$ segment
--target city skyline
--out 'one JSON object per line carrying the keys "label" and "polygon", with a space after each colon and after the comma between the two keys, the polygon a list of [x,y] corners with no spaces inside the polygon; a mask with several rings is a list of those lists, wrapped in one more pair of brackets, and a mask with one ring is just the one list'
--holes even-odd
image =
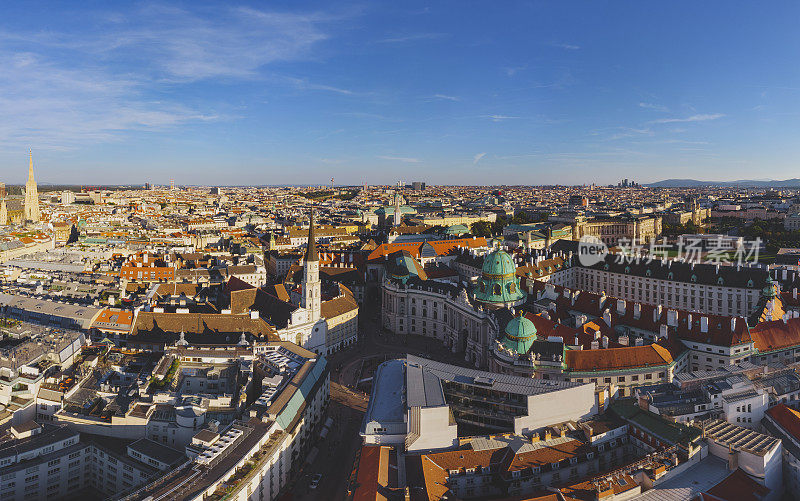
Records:
{"label": "city skyline", "polygon": [[130,184],[134,183],[231,185],[327,184],[332,176],[341,184],[392,184],[395,179],[420,179],[432,184],[610,184],[626,177],[644,183],[674,178],[726,181],[740,179],[793,179],[799,88],[787,84],[798,77],[793,59],[800,41],[792,23],[800,8],[787,2],[770,9],[721,3],[653,5],[595,4],[507,4],[500,8],[452,3],[432,5],[309,4],[300,9],[288,3],[229,5],[210,2],[199,5],[151,3],[144,6],[87,4],[80,9],[45,3],[9,7],[0,25],[0,57],[9,70],[0,79],[0,171],[6,184],[23,184],[27,151],[31,147],[40,184]]}

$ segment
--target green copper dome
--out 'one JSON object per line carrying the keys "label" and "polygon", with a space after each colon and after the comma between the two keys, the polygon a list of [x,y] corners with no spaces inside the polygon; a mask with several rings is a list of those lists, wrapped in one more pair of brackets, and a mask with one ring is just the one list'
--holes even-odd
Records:
{"label": "green copper dome", "polygon": [[534,342],[537,338],[537,332],[533,322],[523,316],[519,316],[514,318],[507,324],[502,342],[506,348],[520,355],[526,354],[529,350]]}
{"label": "green copper dome", "polygon": [[482,276],[478,280],[474,295],[475,299],[486,304],[500,306],[508,306],[517,304],[525,299],[526,295],[520,288],[520,283],[516,275],[516,267],[512,258],[504,251],[499,249],[485,255],[482,271]]}
{"label": "green copper dome", "polygon": [[516,267],[512,259],[505,251],[499,249],[490,253],[485,256],[482,270],[483,276],[490,275],[500,277],[508,275],[512,275],[515,273]]}

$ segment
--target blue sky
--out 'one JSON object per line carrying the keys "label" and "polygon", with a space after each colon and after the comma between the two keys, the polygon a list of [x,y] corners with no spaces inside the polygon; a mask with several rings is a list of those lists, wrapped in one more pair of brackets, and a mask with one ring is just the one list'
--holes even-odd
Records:
{"label": "blue sky", "polygon": [[797,161],[800,147],[800,3],[708,1],[396,2],[250,2],[125,3],[124,2],[6,2],[0,23],[0,179],[9,184],[25,181],[28,148],[33,148],[38,181],[56,183],[165,183],[174,178],[178,184],[265,184],[368,183],[420,180],[435,184],[551,184],[610,183],[626,177],[643,182],[672,178],[720,180],[800,177]]}

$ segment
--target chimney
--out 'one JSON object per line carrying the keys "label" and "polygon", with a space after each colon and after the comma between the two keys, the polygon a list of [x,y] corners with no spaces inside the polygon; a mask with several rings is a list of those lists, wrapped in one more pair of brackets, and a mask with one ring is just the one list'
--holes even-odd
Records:
{"label": "chimney", "polygon": [[668,326],[665,324],[661,324],[660,327],[660,337],[667,338],[668,336]]}
{"label": "chimney", "polygon": [[603,321],[610,327],[612,326],[611,321],[612,323],[610,311],[607,308],[603,313]]}
{"label": "chimney", "polygon": [[624,316],[626,311],[626,301],[623,299],[618,299],[617,302],[617,311],[619,314]]}
{"label": "chimney", "polygon": [[733,450],[731,445],[729,443],[728,448],[728,467],[729,471],[735,471],[738,467],[738,456],[737,452]]}
{"label": "chimney", "polygon": [[635,346],[643,346],[643,338],[641,337],[637,337],[635,340]]}
{"label": "chimney", "polygon": [[798,296],[797,291],[797,287],[793,288],[792,293],[793,299],[795,299],[796,300]]}
{"label": "chimney", "polygon": [[677,326],[678,314],[679,313],[675,310],[669,309],[667,312],[667,324],[674,327]]}
{"label": "chimney", "polygon": [[634,303],[633,310],[633,315],[634,319],[639,319],[641,315],[641,304],[639,303]]}
{"label": "chimney", "polygon": [[687,318],[687,325],[690,330],[693,324],[693,317],[691,313],[688,313]]}
{"label": "chimney", "polygon": [[661,316],[662,310],[662,305],[658,304],[653,310],[653,323],[658,322]]}
{"label": "chimney", "polygon": [[608,348],[609,342],[609,338],[606,336],[602,336],[602,342],[603,348]]}
{"label": "chimney", "polygon": [[707,333],[708,331],[708,317],[703,315],[700,319],[700,324],[701,332],[703,333]]}
{"label": "chimney", "polygon": [[591,342],[591,349],[594,350],[598,350],[600,345],[599,346],[599,342],[596,340],[595,340]]}
{"label": "chimney", "polygon": [[736,327],[736,317],[732,317],[731,320],[731,332],[734,332]]}

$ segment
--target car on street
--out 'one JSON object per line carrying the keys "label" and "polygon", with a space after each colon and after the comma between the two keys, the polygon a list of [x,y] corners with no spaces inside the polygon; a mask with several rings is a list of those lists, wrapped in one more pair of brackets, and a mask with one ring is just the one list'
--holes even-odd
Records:
{"label": "car on street", "polygon": [[314,489],[316,489],[319,485],[322,478],[322,474],[321,473],[317,473],[312,476],[309,484],[309,488],[313,490]]}

